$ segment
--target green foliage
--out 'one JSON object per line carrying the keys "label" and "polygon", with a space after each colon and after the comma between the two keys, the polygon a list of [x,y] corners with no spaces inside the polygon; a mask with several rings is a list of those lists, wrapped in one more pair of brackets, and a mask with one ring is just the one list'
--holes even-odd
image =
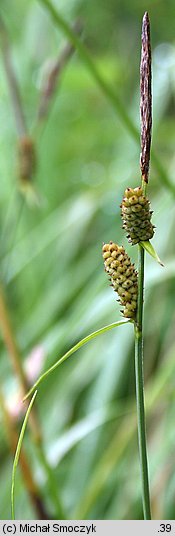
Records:
{"label": "green foliage", "polygon": [[[76,53],[64,70],[45,123],[36,128],[36,119],[40,85],[44,74],[43,66],[48,58],[56,58],[66,39],[38,2],[9,2],[2,2],[2,14],[8,26],[15,68],[19,82],[28,126],[34,137],[37,156],[37,167],[34,181],[40,203],[39,207],[31,207],[22,202],[18,187],[16,155],[17,137],[13,112],[2,62],[0,66],[1,99],[0,160],[1,189],[0,202],[1,244],[1,271],[14,330],[22,352],[24,366],[28,366],[31,384],[61,356],[90,332],[119,320],[119,308],[105,278],[101,256],[101,244],[111,239],[124,245],[134,261],[135,249],[128,245],[121,228],[119,207],[124,189],[129,186],[136,187],[139,181],[139,145],[128,131],[80,58]],[[141,518],[139,467],[136,444],[133,332],[128,325],[97,338],[59,368],[42,383],[37,398],[37,402],[48,460],[53,467],[67,518],[106,519],[137,519]],[[153,518],[174,519],[174,404],[174,294],[175,290],[174,203],[174,163],[175,123],[173,103],[175,86],[174,73],[175,54],[173,16],[174,2],[151,2],[150,11],[153,49],[154,95],[153,149],[158,159],[158,166],[151,166],[149,196],[154,212],[154,222],[158,230],[153,242],[166,267],[162,270],[148,254],[146,259],[145,306],[145,357],[146,397],[148,416],[148,443],[153,500]],[[108,1],[75,2],[60,2],[62,12],[67,20],[72,21],[80,14],[84,20],[84,33],[83,37],[98,70],[120,97],[127,114],[139,130],[139,50],[140,24],[145,6],[136,0],[132,3]],[[16,425],[22,418],[18,411],[17,396],[21,397],[17,380],[13,373],[4,344],[1,339],[0,373],[5,395]],[[0,446],[1,463],[0,518],[10,519],[10,487],[12,456],[6,445],[7,438],[1,425]],[[52,511],[52,504],[44,474],[31,439],[28,434],[24,446],[47,507]],[[31,519],[36,517],[22,478],[18,477],[16,484],[16,518]],[[171,190],[160,180],[161,164],[172,185]],[[26,361],[32,352],[33,362]]]}

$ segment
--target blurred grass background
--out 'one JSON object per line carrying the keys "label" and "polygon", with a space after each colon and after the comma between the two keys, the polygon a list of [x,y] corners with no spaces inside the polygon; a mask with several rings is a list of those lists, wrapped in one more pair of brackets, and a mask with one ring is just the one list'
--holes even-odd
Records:
{"label": "blurred grass background", "polygon": [[[136,187],[140,181],[139,162],[140,146],[119,118],[117,112],[97,85],[76,52],[64,69],[43,125],[35,129],[37,111],[41,97],[41,88],[49,63],[58,57],[67,40],[51,19],[48,13],[37,1],[2,0],[0,11],[8,31],[13,64],[20,89],[29,132],[33,135],[37,157],[37,165],[34,182],[40,201],[39,206],[29,206],[23,199],[19,189],[17,154],[18,139],[8,85],[1,54],[0,71],[0,172],[1,276],[13,328],[21,353],[24,367],[31,382],[82,337],[106,324],[120,319],[119,307],[104,275],[101,253],[102,242],[111,239],[126,246],[131,258],[136,261],[136,249],[128,246],[121,227],[119,206],[125,187]],[[175,460],[174,455],[175,433],[175,351],[174,328],[175,263],[174,226],[175,178],[174,174],[175,152],[175,33],[174,24],[175,8],[173,0],[138,1],[70,0],[53,4],[71,24],[80,16],[83,22],[82,37],[98,70],[121,99],[128,115],[139,130],[139,71],[141,22],[144,11],[148,10],[150,15],[153,58],[153,147],[169,178],[170,187],[164,184],[155,166],[151,166],[149,193],[157,229],[153,243],[165,265],[164,270],[147,257],[145,291],[145,366],[148,448],[153,519],[175,519]],[[91,342],[57,370],[42,384],[36,402],[43,436],[45,454],[55,474],[66,519],[142,519],[141,492],[136,425],[133,330],[131,326],[123,326]],[[19,382],[13,371],[2,336],[0,362],[1,389],[14,426],[19,430],[21,417]],[[1,411],[0,446],[0,519],[10,519],[10,485],[13,458],[9,447]],[[53,507],[47,479],[28,430],[24,443],[25,453],[47,509],[53,517]],[[16,519],[38,519],[19,469],[16,490]]]}

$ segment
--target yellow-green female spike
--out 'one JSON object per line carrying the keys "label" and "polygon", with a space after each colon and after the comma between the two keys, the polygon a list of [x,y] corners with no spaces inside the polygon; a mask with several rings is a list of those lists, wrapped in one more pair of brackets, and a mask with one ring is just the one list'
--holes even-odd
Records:
{"label": "yellow-green female spike", "polygon": [[138,187],[134,189],[130,188],[126,189],[121,205],[122,213],[123,227],[126,231],[128,240],[133,245],[143,241],[147,241],[153,237],[154,233],[154,227],[151,222],[152,212],[150,209],[150,203],[147,197],[143,195],[143,191],[141,187]]}
{"label": "yellow-green female spike", "polygon": [[112,241],[108,244],[104,244],[102,250],[103,257],[104,261],[105,270],[108,274],[114,291],[118,293],[120,303],[124,309],[120,312],[127,318],[135,319],[136,315],[138,286],[137,281],[137,273],[134,267],[123,246],[119,246]]}

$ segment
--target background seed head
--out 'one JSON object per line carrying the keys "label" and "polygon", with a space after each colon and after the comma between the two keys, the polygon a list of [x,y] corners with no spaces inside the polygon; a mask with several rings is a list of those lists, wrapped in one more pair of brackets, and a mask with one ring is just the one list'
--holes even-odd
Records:
{"label": "background seed head", "polygon": [[118,294],[120,303],[124,309],[120,312],[127,318],[135,319],[136,315],[137,303],[137,296],[138,288],[137,277],[137,273],[134,266],[131,262],[123,246],[119,246],[112,241],[108,244],[104,244],[102,250],[103,257],[105,270],[110,277],[111,285]]}
{"label": "background seed head", "polygon": [[121,206],[122,213],[123,227],[126,231],[128,240],[133,245],[138,243],[141,241],[146,241],[152,238],[154,234],[154,227],[151,222],[152,212],[150,209],[150,203],[147,197],[143,195],[142,187],[138,187],[134,189],[130,188],[126,188],[124,195]]}

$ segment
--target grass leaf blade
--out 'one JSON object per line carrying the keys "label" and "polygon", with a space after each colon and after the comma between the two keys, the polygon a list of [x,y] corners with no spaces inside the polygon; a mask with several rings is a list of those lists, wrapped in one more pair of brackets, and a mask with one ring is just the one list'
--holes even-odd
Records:
{"label": "grass leaf blade", "polygon": [[24,435],[29,416],[35,399],[37,394],[37,390],[36,390],[31,400],[26,413],[22,426],[18,441],[13,464],[12,476],[11,493],[11,504],[12,520],[15,520],[15,513],[14,500],[15,480],[16,471],[18,463]]}
{"label": "grass leaf blade", "polygon": [[40,383],[51,373],[61,364],[66,360],[79,349],[91,340],[104,333],[116,327],[118,327],[124,324],[131,323],[133,322],[130,320],[124,319],[122,320],[105,326],[94,332],[93,332],[84,338],[82,339],[60,358],[48,369],[40,376],[33,386],[26,395],[23,400],[26,400],[33,392]]}

